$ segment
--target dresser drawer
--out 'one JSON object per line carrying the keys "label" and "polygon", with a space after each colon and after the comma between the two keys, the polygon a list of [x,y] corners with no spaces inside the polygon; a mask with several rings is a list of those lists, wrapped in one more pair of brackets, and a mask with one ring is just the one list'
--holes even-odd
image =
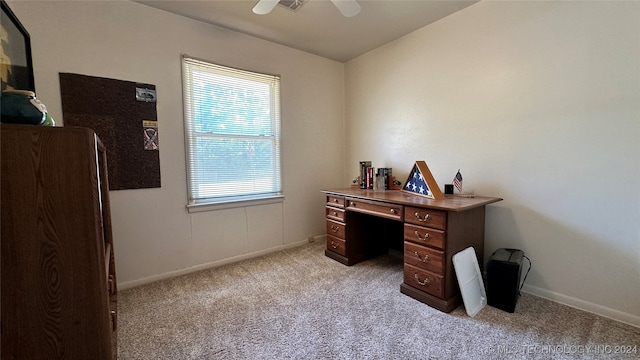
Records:
{"label": "dresser drawer", "polygon": [[410,207],[406,207],[404,220],[405,222],[444,230],[446,230],[446,211],[442,211],[423,208]]}
{"label": "dresser drawer", "polygon": [[415,243],[421,245],[426,245],[438,248],[444,250],[444,246],[445,236],[444,231],[408,224],[404,223],[404,239]]}
{"label": "dresser drawer", "polygon": [[327,249],[343,256],[346,256],[346,241],[342,239],[340,239],[330,235],[328,235],[327,238]]}
{"label": "dresser drawer", "polygon": [[443,298],[443,287],[442,283],[443,277],[421,269],[405,263],[404,268],[404,283],[421,291],[423,291],[439,298]]}
{"label": "dresser drawer", "polygon": [[326,198],[327,202],[327,206],[342,208],[344,208],[345,204],[345,198],[344,196],[332,195],[327,195]]}
{"label": "dresser drawer", "polygon": [[402,221],[403,217],[403,207],[402,205],[379,202],[375,202],[355,199],[353,198],[346,198],[347,209],[349,210],[386,218]]}
{"label": "dresser drawer", "polygon": [[327,206],[326,209],[326,217],[337,221],[344,222],[345,220],[345,210]]}
{"label": "dresser drawer", "polygon": [[417,245],[413,243],[405,241],[404,246],[404,262],[408,264],[439,275],[444,275],[444,254],[443,252],[426,247]]}
{"label": "dresser drawer", "polygon": [[331,220],[327,220],[326,223],[326,228],[327,234],[336,237],[343,239],[345,239],[345,224]]}

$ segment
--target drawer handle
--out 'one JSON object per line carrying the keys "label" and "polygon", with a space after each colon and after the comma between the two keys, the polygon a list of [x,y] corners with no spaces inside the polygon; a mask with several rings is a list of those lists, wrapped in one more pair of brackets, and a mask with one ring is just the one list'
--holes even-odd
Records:
{"label": "drawer handle", "polygon": [[431,218],[430,214],[425,214],[424,219],[422,219],[419,213],[420,212],[415,212],[414,216],[419,220],[417,221],[424,222],[428,222],[432,219]]}
{"label": "drawer handle", "polygon": [[414,274],[416,275],[414,276],[417,283],[423,286],[427,285],[428,283],[429,285],[429,279],[425,278],[425,280],[424,281],[420,281],[418,274]]}
{"label": "drawer handle", "polygon": [[335,198],[332,200],[336,203],[337,203],[340,201],[336,198]]}
{"label": "drawer handle", "polygon": [[350,202],[350,206],[355,207],[355,203],[354,202]]}
{"label": "drawer handle", "polygon": [[335,227],[332,225],[331,224],[331,229],[334,233],[338,232],[340,228],[336,226]]}
{"label": "drawer handle", "polygon": [[414,231],[415,236],[420,240],[422,241],[426,241],[429,237],[429,233],[426,233],[424,237],[421,237],[419,233],[417,232],[419,231]]}
{"label": "drawer handle", "polygon": [[337,249],[338,248],[338,244],[335,244],[332,240],[331,242],[331,246],[333,249]]}
{"label": "drawer handle", "polygon": [[391,214],[396,214],[396,210],[392,208],[393,209],[390,209]]}
{"label": "drawer handle", "polygon": [[116,291],[114,276],[113,275],[109,275],[108,280],[108,291],[110,295],[113,295]]}
{"label": "drawer handle", "polygon": [[414,254],[418,259],[420,261],[425,263],[428,262],[429,258],[428,254],[427,256],[426,254],[423,259],[421,259],[419,254],[418,252],[414,252]]}
{"label": "drawer handle", "polygon": [[335,211],[333,211],[333,216],[337,216],[337,212]]}
{"label": "drawer handle", "polygon": [[116,331],[117,329],[117,317],[115,309],[110,311],[110,316],[112,328],[112,331]]}

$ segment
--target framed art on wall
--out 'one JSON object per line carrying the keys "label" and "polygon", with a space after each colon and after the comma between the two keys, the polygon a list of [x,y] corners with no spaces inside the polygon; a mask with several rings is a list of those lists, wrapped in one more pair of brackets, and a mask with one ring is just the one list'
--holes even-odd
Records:
{"label": "framed art on wall", "polygon": [[0,22],[0,29],[1,47],[0,60],[1,90],[24,90],[35,91],[34,77],[33,70],[30,37],[28,33],[8,6],[4,0],[0,0],[1,7]]}

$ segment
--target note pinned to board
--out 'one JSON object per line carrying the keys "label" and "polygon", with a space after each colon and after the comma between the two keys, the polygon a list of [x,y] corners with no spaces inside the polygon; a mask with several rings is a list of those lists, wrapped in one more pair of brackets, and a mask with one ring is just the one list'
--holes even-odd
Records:
{"label": "note pinned to board", "polygon": [[150,102],[157,102],[157,95],[155,90],[153,89],[144,88],[136,87],[136,99],[137,101]]}
{"label": "note pinned to board", "polygon": [[144,142],[144,150],[159,150],[159,141],[158,134],[157,121],[149,120],[143,120]]}

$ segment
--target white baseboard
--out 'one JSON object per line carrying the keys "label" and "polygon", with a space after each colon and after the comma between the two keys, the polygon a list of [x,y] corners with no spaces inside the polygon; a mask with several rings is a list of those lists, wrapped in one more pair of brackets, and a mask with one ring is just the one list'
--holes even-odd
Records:
{"label": "white baseboard", "polygon": [[[139,286],[157,281],[163,280],[179,276],[198,271],[221,266],[256,257],[279,251],[304,245],[309,243],[310,239],[300,241],[274,247],[258,251],[240,255],[220,260],[210,262],[186,268],[151,276],[136,280],[123,282],[117,284],[119,290],[123,290]],[[317,236],[313,237],[314,241],[323,236]]]}
{"label": "white baseboard", "polygon": [[601,316],[633,326],[640,328],[640,316],[634,315],[579,299],[554,292],[534,286],[524,284],[523,291],[552,301]]}

